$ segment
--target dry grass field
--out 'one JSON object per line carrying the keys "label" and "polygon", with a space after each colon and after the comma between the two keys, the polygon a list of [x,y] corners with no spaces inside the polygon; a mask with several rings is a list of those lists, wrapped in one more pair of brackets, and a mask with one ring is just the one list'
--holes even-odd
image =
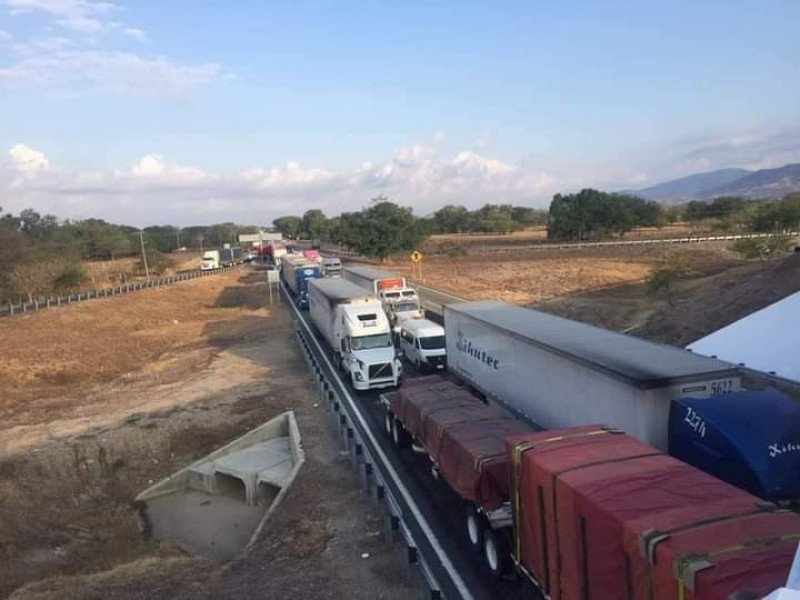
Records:
{"label": "dry grass field", "polygon": [[[467,299],[495,299],[542,310],[614,330],[628,332],[658,341],[682,346],[800,289],[800,256],[792,255],[764,262],[744,260],[724,244],[704,243],[691,245],[613,247],[540,251],[513,251],[446,256],[429,255],[423,261],[423,283]],[[652,269],[667,262],[684,265],[685,273],[675,281],[671,294],[653,293],[646,284],[646,278]],[[384,265],[394,271],[411,276],[410,262]]]}
{"label": "dry grass field", "polygon": [[[356,479],[318,402],[295,340],[288,310],[284,304],[269,305],[263,272],[241,269],[161,288],[0,320],[0,344],[7,350],[0,376],[0,597],[48,599],[284,597],[376,597],[400,600],[413,594],[399,579],[395,552],[382,544],[380,515],[359,492]],[[308,459],[288,495],[253,550],[225,568],[185,555],[170,543],[144,540],[132,500],[144,488],[287,409],[295,410]]]}

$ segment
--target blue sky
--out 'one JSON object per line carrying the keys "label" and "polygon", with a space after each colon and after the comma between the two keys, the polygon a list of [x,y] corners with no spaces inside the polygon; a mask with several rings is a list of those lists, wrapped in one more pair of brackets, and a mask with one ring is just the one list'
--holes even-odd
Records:
{"label": "blue sky", "polygon": [[726,166],[767,167],[800,160],[800,45],[795,42],[800,3],[794,1],[592,2],[271,2],[36,0],[0,0],[0,148],[8,149],[0,174],[0,205],[11,211],[30,205],[66,217],[96,216],[135,223],[212,221],[224,217],[265,223],[277,215],[319,207],[331,213],[357,208],[380,192],[425,214],[445,203],[511,202],[545,207],[553,193],[590,185],[611,189],[641,187],[677,176]]}

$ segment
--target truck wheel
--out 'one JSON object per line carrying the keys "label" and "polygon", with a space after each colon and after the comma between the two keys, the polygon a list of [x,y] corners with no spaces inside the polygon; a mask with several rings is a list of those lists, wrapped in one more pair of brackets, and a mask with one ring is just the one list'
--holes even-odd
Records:
{"label": "truck wheel", "polygon": [[490,571],[494,577],[500,578],[510,572],[511,566],[511,560],[508,539],[502,532],[494,530],[490,528],[486,528],[483,533],[483,551],[485,561]]}
{"label": "truck wheel", "polygon": [[411,436],[403,428],[402,424],[394,417],[392,420],[392,438],[395,446],[402,449],[406,449],[411,447]]}
{"label": "truck wheel", "polygon": [[468,542],[475,551],[480,552],[483,544],[483,537],[484,521],[472,503],[467,503],[465,510],[465,523]]}

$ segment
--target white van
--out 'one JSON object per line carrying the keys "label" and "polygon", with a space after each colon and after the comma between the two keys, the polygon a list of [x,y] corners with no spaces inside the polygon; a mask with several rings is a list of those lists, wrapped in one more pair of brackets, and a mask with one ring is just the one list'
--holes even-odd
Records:
{"label": "white van", "polygon": [[445,331],[443,327],[431,321],[424,319],[408,319],[401,323],[399,338],[400,349],[407,359],[419,370],[427,369],[436,370],[444,369],[446,361]]}

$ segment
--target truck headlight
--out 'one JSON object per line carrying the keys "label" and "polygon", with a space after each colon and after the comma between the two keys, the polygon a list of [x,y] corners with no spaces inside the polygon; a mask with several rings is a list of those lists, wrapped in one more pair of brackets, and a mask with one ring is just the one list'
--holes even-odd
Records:
{"label": "truck headlight", "polygon": [[357,371],[354,373],[354,377],[356,381],[360,382],[364,380],[363,374],[361,372]]}

